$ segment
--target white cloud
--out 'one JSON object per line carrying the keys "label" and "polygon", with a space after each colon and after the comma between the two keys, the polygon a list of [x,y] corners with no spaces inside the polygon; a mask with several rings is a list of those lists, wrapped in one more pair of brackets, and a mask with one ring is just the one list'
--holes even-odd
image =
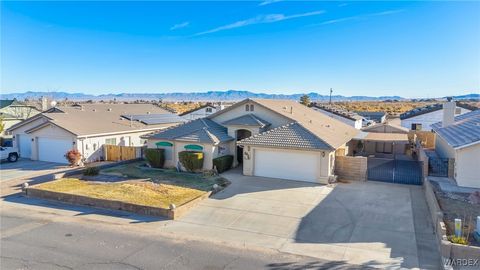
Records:
{"label": "white cloud", "polygon": [[278,2],[283,1],[284,0],[266,0],[264,1],[260,3],[259,2],[259,6],[263,6]]}
{"label": "white cloud", "polygon": [[325,13],[322,11],[314,11],[305,13],[291,15],[277,14],[273,14],[261,15],[251,18],[245,20],[239,21],[229,24],[212,29],[195,34],[195,36],[203,35],[217,32],[230,29],[238,28],[250,25],[272,23],[297,18],[313,16]]}
{"label": "white cloud", "polygon": [[369,17],[378,16],[382,16],[394,14],[399,13],[404,11],[406,10],[390,10],[381,12],[375,13],[373,13],[355,16],[346,17],[335,19],[329,20],[319,23],[311,25],[311,26],[324,25],[332,24],[337,23],[354,20],[361,19],[365,19]]}
{"label": "white cloud", "polygon": [[188,25],[189,27],[189,22],[187,21],[185,22],[184,22],[177,24],[173,25],[170,29],[170,30],[174,30],[187,27]]}

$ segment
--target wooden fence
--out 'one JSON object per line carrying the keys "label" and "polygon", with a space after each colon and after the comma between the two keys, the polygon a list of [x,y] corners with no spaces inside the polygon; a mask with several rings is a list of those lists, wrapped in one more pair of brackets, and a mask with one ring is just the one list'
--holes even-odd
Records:
{"label": "wooden fence", "polygon": [[435,133],[427,131],[409,131],[408,137],[410,142],[414,143],[419,142],[423,147],[428,149],[431,148],[435,148]]}
{"label": "wooden fence", "polygon": [[115,161],[130,160],[142,157],[143,154],[142,147],[127,146],[105,145],[104,146],[105,160],[108,161]]}

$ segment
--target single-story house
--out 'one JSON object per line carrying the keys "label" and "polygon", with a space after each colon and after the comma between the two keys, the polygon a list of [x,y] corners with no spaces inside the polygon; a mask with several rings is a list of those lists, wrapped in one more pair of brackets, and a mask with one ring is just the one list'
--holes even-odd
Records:
{"label": "single-story house", "polygon": [[365,118],[366,120],[373,121],[376,123],[383,123],[385,122],[387,117],[387,113],[383,112],[377,112],[361,111],[357,111],[356,113],[361,116]]}
{"label": "single-story house", "polygon": [[250,175],[313,182],[327,183],[329,177],[334,175],[335,151],[348,152],[347,144],[359,131],[351,126],[296,102],[289,100],[246,99],[223,110],[217,112],[205,118],[194,120],[178,126],[163,130],[148,136],[148,147],[166,149],[168,166],[176,166],[178,159],[178,152],[185,150],[202,151],[204,155],[204,170],[212,169],[212,159],[224,155],[234,155],[234,166],[242,164],[244,175]]}
{"label": "single-story house", "polygon": [[435,150],[440,157],[445,158],[454,159],[454,178],[459,186],[467,187],[480,188],[480,114],[480,110],[474,111],[457,116],[453,118],[454,111],[453,106],[451,110],[445,110],[445,113],[451,115],[451,117],[445,117],[443,121],[432,125],[433,130],[436,134]]}
{"label": "single-story house", "polygon": [[[442,109],[444,105],[439,103],[413,109],[404,113],[400,115],[401,126],[407,128],[411,130],[422,131],[432,131],[432,124],[442,121],[443,114]],[[456,102],[456,104],[454,112],[456,116],[473,111],[479,108],[460,102]]]}
{"label": "single-story house", "polygon": [[37,160],[61,163],[67,163],[65,156],[66,152],[72,149],[77,149],[82,155],[84,162],[92,162],[104,159],[103,145],[138,146],[143,146],[145,141],[141,136],[150,133],[184,122],[184,119],[153,104],[79,104],[71,106],[55,107],[25,120],[9,128],[8,132],[13,135],[13,145],[19,149],[20,157]]}
{"label": "single-story house", "polygon": [[220,104],[216,106],[212,104],[208,103],[204,105],[199,107],[185,112],[178,115],[180,116],[187,120],[193,120],[206,117],[212,114],[225,108],[224,104]]}
{"label": "single-story house", "polygon": [[5,131],[14,125],[41,112],[34,106],[23,103],[14,99],[12,100],[0,100],[0,117],[4,125],[3,130],[0,134],[0,136],[6,136]]}
{"label": "single-story house", "polygon": [[316,103],[312,103],[311,107],[315,110],[340,121],[357,129],[361,129],[363,125],[363,117],[354,112],[350,111],[347,111],[340,108],[337,108],[331,105]]}

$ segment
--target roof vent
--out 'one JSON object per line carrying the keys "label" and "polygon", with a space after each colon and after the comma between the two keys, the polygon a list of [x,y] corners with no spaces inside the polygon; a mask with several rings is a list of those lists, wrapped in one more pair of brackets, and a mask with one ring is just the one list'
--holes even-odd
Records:
{"label": "roof vent", "polygon": [[96,112],[96,109],[91,110],[95,112]]}
{"label": "roof vent", "polygon": [[110,108],[108,108],[107,111],[112,111],[112,109]]}
{"label": "roof vent", "polygon": [[147,114],[150,114],[149,110],[148,112],[147,110]]}

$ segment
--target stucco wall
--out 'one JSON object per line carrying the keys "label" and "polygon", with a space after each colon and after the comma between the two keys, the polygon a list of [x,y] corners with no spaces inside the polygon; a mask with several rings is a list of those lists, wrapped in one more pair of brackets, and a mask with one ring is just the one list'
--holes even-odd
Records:
{"label": "stucco wall", "polygon": [[[406,119],[401,120],[401,126],[406,128],[411,129],[411,125],[414,123],[422,124],[422,130],[427,131],[431,131],[431,125],[435,123],[439,122],[443,120],[443,109],[424,114]],[[455,116],[457,116],[471,111],[460,107],[455,107],[460,109],[460,114],[455,114]]]}
{"label": "stucco wall", "polygon": [[480,150],[480,143],[475,145],[474,145],[460,149],[457,149],[457,153],[455,161],[455,180],[459,186],[469,187],[480,188],[480,168],[479,164]]}
{"label": "stucco wall", "polygon": [[[212,114],[217,111],[217,109],[212,107],[205,107],[184,115],[182,115],[182,117],[188,120],[194,120],[199,118],[203,118],[208,116],[211,114]],[[211,112],[207,112],[207,108],[211,109]]]}
{"label": "stucco wall", "polygon": [[435,141],[435,150],[440,157],[445,158],[455,158],[455,150],[440,136],[436,136]]}

